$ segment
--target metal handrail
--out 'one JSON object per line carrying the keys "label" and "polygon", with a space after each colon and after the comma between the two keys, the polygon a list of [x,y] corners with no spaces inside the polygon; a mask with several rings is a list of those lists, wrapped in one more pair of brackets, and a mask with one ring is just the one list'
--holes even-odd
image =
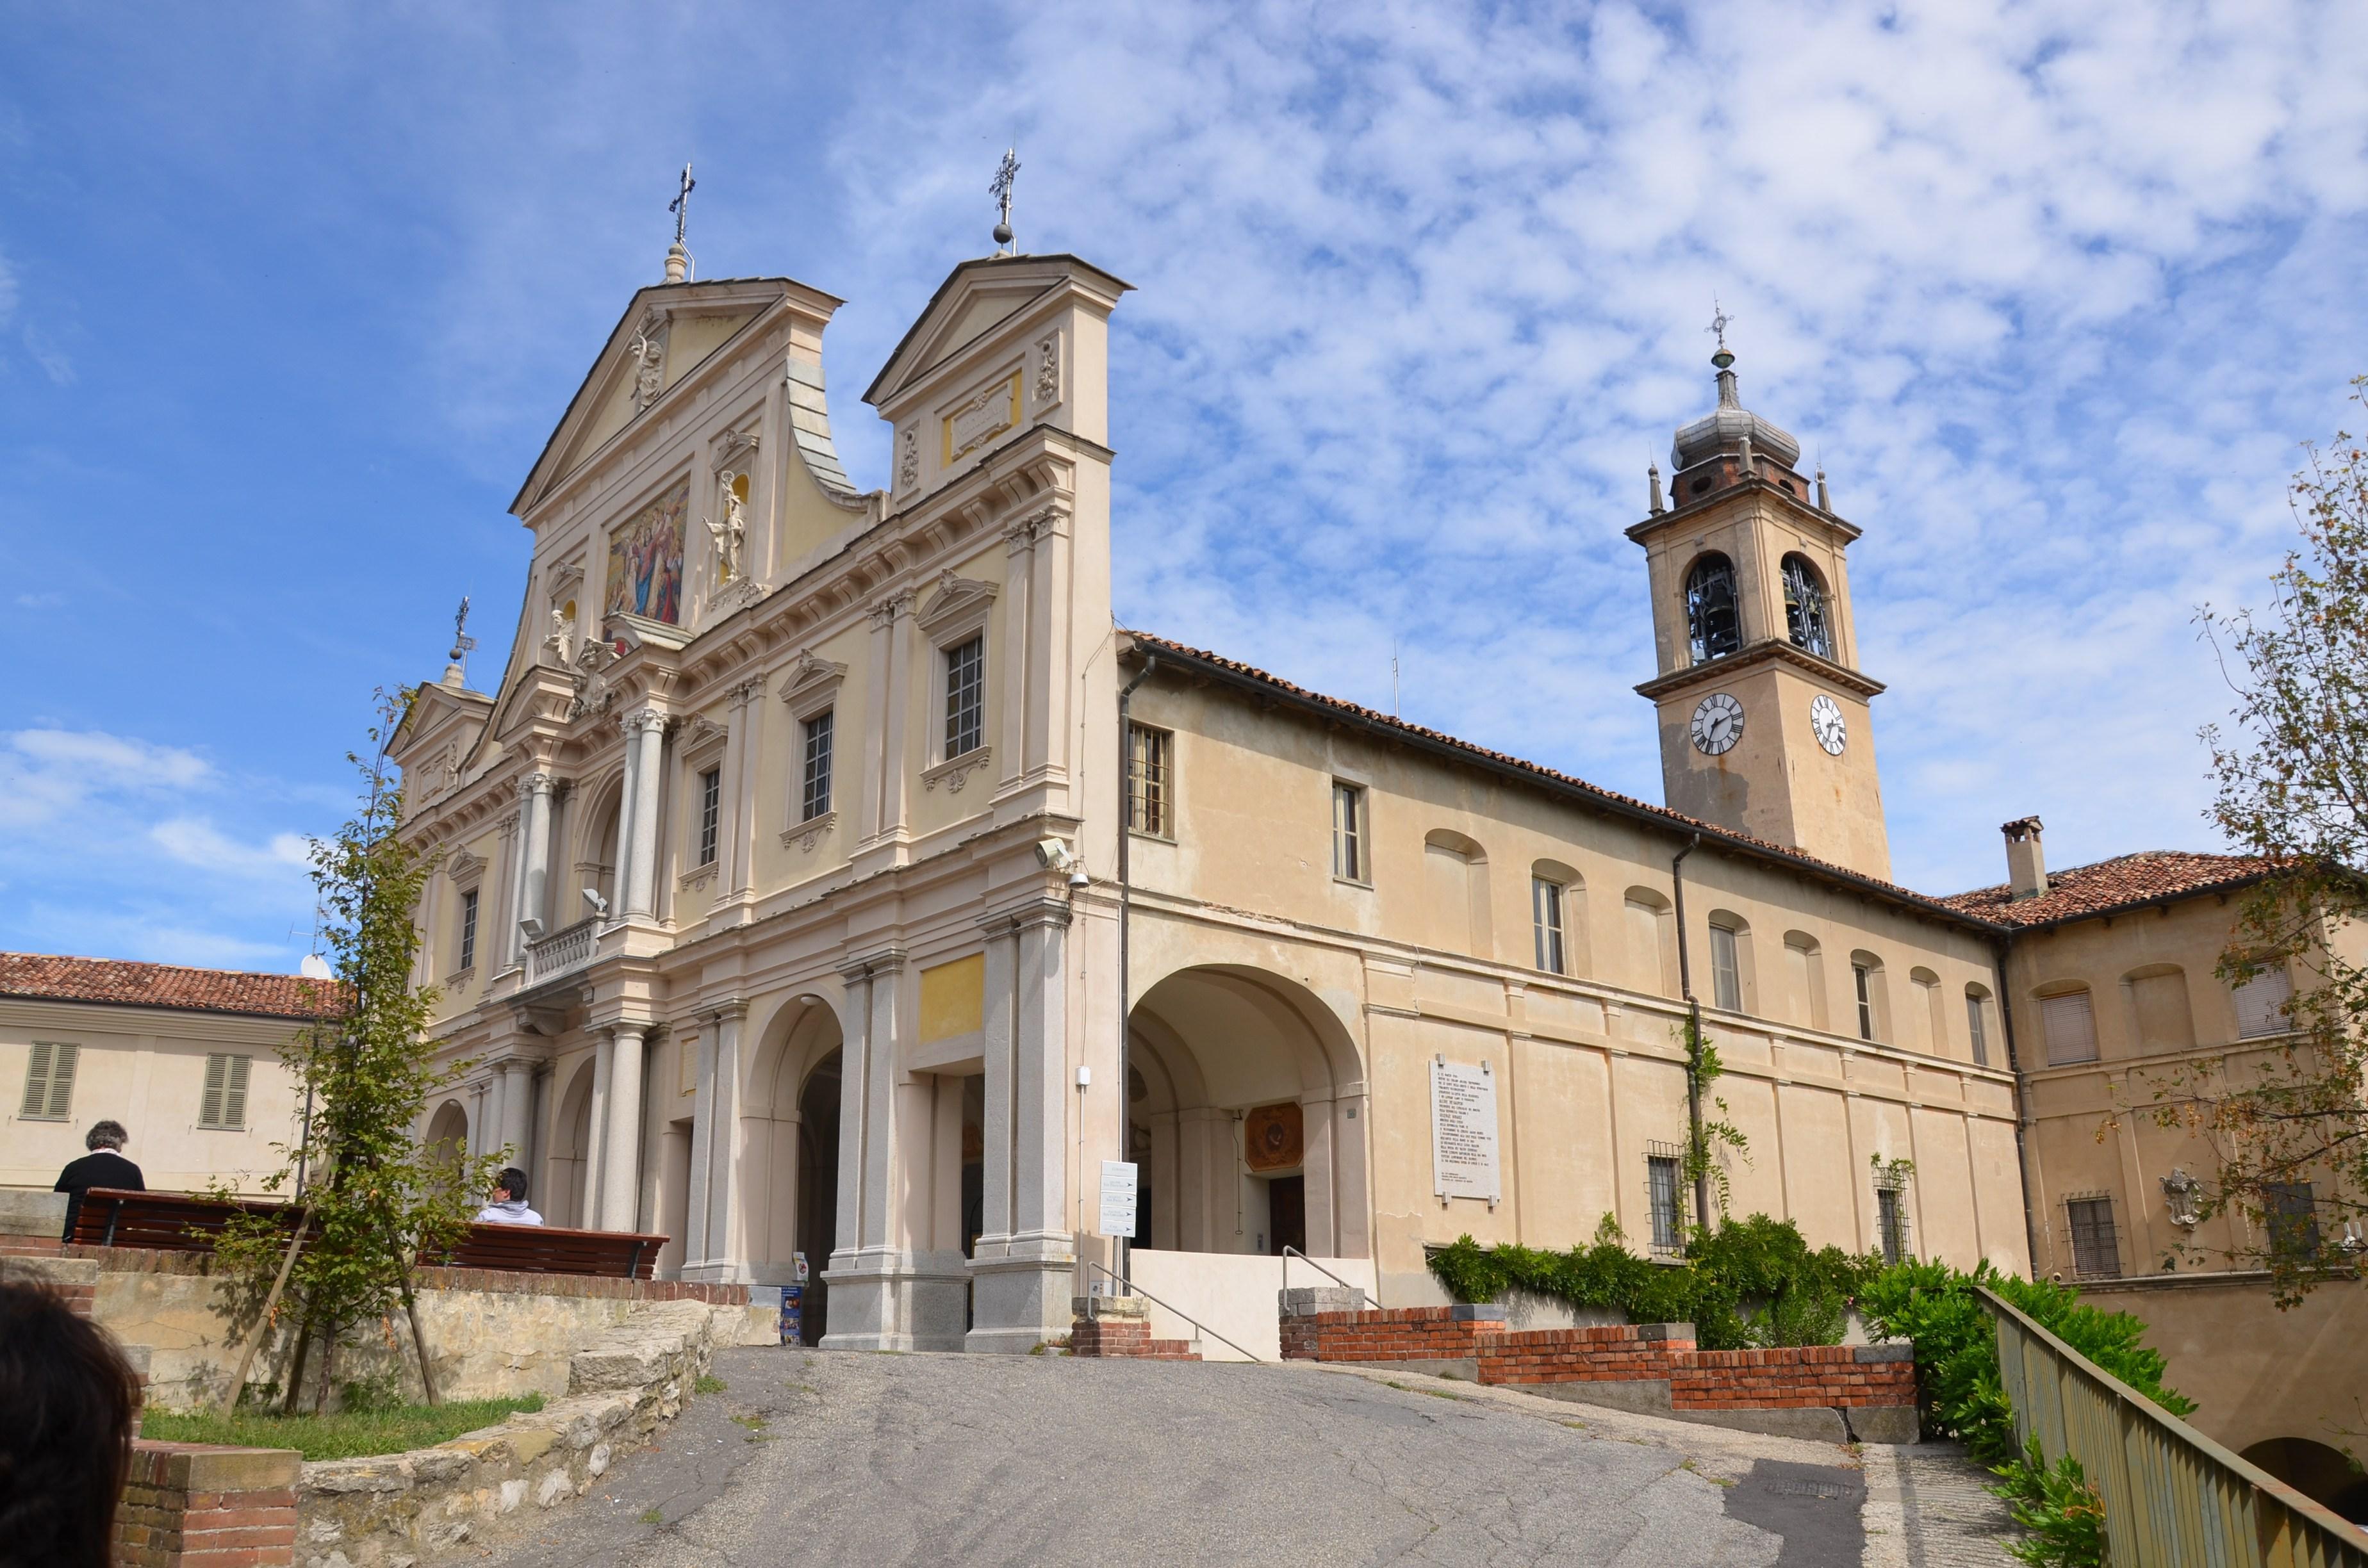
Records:
{"label": "metal handrail", "polygon": [[1296,1256],[1341,1286],[1358,1291],[1360,1296],[1370,1295],[1376,1308],[1380,1306],[1377,1290],[1370,1293],[1361,1287],[1341,1278],[1303,1252],[1285,1243],[1281,1255],[1282,1268],[1282,1290],[1288,1290],[1288,1263],[1292,1256]]}
{"label": "metal handrail", "polygon": [[1265,1364],[1255,1353],[1217,1333],[1189,1314],[1120,1277],[1093,1259],[1081,1256],[1078,1260],[1087,1267],[1103,1275],[1121,1287],[1121,1293],[1138,1295],[1158,1305],[1190,1324],[1201,1334],[1237,1351],[1253,1363]]}
{"label": "metal handrail", "polygon": [[1978,1296],[1996,1322],[2000,1379],[2009,1401],[2017,1440],[2036,1438],[2050,1462],[2069,1453],[2104,1500],[2107,1560],[2117,1568],[2168,1562],[2210,1563],[2215,1568],[2256,1568],[2292,1563],[2321,1568],[2368,1568],[2368,1534],[2207,1437],[2119,1381],[1996,1293],[1977,1286]]}

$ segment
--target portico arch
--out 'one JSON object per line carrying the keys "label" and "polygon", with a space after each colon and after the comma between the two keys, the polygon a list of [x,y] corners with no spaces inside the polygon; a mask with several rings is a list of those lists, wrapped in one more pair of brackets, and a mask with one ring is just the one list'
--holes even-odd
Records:
{"label": "portico arch", "polygon": [[552,1148],[543,1186],[542,1210],[549,1224],[589,1229],[590,1208],[585,1197],[592,1143],[592,1089],[595,1077],[595,1063],[588,1054],[570,1077],[561,1098],[552,1133]]}
{"label": "portico arch", "polygon": [[809,1311],[819,1315],[819,1278],[835,1243],[836,1195],[838,1162],[838,1065],[845,1035],[830,998],[814,990],[785,1001],[763,1028],[761,1046],[754,1053],[737,1118],[737,1228],[729,1232],[732,1256],[745,1263],[747,1277],[760,1283],[794,1283],[796,1255],[804,1252],[809,1265]]}
{"label": "portico arch", "polygon": [[431,1116],[423,1143],[430,1162],[456,1176],[469,1150],[470,1125],[466,1108],[459,1099],[448,1099]]}
{"label": "portico arch", "polygon": [[623,913],[617,882],[623,795],[622,775],[617,772],[598,781],[585,792],[590,808],[578,815],[578,829],[564,887],[552,895],[555,925],[564,927],[594,913],[581,890],[591,889],[606,900],[612,915]]}
{"label": "portico arch", "polygon": [[1317,1256],[1366,1256],[1370,1250],[1364,1131],[1365,1077],[1356,1045],[1336,1014],[1303,983],[1258,966],[1214,963],[1180,968],[1144,990],[1130,1015],[1129,1140],[1147,1196],[1142,1244],[1163,1250],[1248,1254],[1277,1252],[1285,1242]]}

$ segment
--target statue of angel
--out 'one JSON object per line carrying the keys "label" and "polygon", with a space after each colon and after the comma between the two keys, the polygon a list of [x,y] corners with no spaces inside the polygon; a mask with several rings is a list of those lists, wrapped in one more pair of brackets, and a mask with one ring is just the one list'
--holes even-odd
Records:
{"label": "statue of angel", "polygon": [[713,519],[703,519],[713,540],[722,565],[722,578],[726,581],[738,577],[741,571],[740,559],[746,529],[745,504],[734,488],[736,475],[727,472],[721,476],[721,516]]}

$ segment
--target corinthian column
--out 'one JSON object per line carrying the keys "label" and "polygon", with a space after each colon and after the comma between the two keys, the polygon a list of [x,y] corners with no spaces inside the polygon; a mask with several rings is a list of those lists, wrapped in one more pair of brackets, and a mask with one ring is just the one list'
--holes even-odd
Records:
{"label": "corinthian column", "polygon": [[511,926],[509,962],[518,962],[525,942],[530,939],[528,922],[536,935],[545,934],[546,897],[550,853],[550,809],[553,779],[541,771],[528,774],[518,785],[521,812],[517,917]]}
{"label": "corinthian column", "polygon": [[658,829],[657,812],[666,715],[647,708],[632,714],[626,722],[629,754],[633,759],[631,783],[632,797],[631,846],[625,857],[624,914],[630,917],[647,917],[654,914]]}

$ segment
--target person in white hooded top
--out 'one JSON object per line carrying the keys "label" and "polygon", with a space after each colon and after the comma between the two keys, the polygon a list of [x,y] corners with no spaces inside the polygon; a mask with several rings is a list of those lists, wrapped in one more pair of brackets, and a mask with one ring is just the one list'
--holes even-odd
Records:
{"label": "person in white hooded top", "polygon": [[527,1205],[528,1179],[523,1171],[516,1167],[507,1167],[496,1176],[490,1200],[475,1217],[480,1223],[539,1225],[543,1223],[541,1216]]}

